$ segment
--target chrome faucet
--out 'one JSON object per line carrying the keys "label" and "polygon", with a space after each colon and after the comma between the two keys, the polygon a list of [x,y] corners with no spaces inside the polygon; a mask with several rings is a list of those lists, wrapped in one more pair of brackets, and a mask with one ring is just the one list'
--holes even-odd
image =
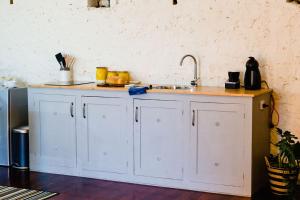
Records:
{"label": "chrome faucet", "polygon": [[180,63],[181,67],[183,64],[183,60],[184,62],[185,58],[189,57],[193,59],[194,63],[194,80],[191,81],[191,85],[193,86],[197,86],[197,81],[199,80],[197,70],[198,72],[198,65],[197,60],[193,55],[187,54],[189,55],[185,55],[181,60]]}

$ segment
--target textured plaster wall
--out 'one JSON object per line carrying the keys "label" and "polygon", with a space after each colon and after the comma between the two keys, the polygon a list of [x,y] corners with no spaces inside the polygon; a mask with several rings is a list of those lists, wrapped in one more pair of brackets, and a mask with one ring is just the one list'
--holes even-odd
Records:
{"label": "textured plaster wall", "polygon": [[300,135],[300,37],[300,5],[289,4],[284,0],[178,0],[178,6],[173,6],[171,0],[112,0],[112,7],[108,9],[87,9],[85,0],[15,0],[15,5],[9,5],[9,0],[1,0],[0,5],[0,76],[14,76],[21,80],[31,83],[37,83],[57,80],[58,74],[58,65],[54,58],[54,54],[61,51],[72,54],[78,58],[74,70],[76,80],[94,80],[95,66],[109,66],[113,69],[120,70],[128,69],[132,74],[133,78],[148,83],[189,83],[193,76],[192,64],[188,59],[183,67],[179,67],[179,60],[185,53],[191,53],[197,56],[200,61],[200,73],[202,85],[222,86],[227,77],[227,71],[234,70],[244,71],[244,66],[248,56],[255,56],[260,62],[263,76],[275,90],[281,116],[281,126],[289,129]]}

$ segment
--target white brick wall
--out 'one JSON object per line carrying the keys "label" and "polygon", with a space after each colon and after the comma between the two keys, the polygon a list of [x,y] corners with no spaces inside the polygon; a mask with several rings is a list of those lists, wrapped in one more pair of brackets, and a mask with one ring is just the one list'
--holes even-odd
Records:
{"label": "white brick wall", "polygon": [[183,67],[179,67],[179,60],[185,53],[192,53],[198,56],[201,61],[201,67],[200,72],[203,85],[215,85],[222,86],[227,77],[227,71],[232,70],[244,71],[244,66],[248,56],[255,56],[261,63],[263,76],[275,90],[279,105],[282,120],[280,126],[293,131],[300,137],[300,49],[300,6],[287,3],[283,0],[272,1],[266,0],[228,0],[224,1],[198,0],[179,0],[177,6],[173,6],[171,0],[112,0],[112,7],[108,9],[87,9],[85,0],[15,0],[15,5],[9,5],[9,1],[0,1],[0,76],[7,75],[15,76],[22,80],[33,83],[56,80],[58,76],[58,65],[53,55],[60,51],[64,51],[77,57],[78,61],[75,66],[75,78],[79,80],[94,80],[95,67],[101,65],[110,66],[114,69],[129,69],[132,73],[134,78],[150,83],[188,83],[192,77],[192,64],[188,63]]}

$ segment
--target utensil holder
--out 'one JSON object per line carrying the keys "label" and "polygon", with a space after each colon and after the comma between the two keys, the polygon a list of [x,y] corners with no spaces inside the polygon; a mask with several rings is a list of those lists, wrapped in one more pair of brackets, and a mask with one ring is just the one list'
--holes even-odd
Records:
{"label": "utensil holder", "polygon": [[60,81],[63,82],[69,82],[73,81],[73,75],[70,70],[60,70],[59,74],[60,72]]}

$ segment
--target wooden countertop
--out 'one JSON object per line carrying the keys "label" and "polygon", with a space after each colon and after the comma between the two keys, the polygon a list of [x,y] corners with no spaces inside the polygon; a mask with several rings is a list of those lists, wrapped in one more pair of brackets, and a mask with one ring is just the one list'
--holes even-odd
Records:
{"label": "wooden countertop", "polygon": [[[195,95],[221,96],[227,96],[248,97],[254,97],[269,93],[273,91],[270,89],[250,90],[245,90],[244,88],[238,89],[226,89],[222,87],[221,87],[199,86],[192,91],[190,90],[185,90],[159,89],[155,89],[147,90],[147,93],[155,93],[174,94]],[[71,86],[52,86],[41,84],[39,85],[31,85],[28,87],[33,88],[47,88],[60,89],[81,90],[89,90],[110,91],[114,91],[127,92],[129,88],[119,87],[98,87],[98,86],[94,84],[90,84]]]}

